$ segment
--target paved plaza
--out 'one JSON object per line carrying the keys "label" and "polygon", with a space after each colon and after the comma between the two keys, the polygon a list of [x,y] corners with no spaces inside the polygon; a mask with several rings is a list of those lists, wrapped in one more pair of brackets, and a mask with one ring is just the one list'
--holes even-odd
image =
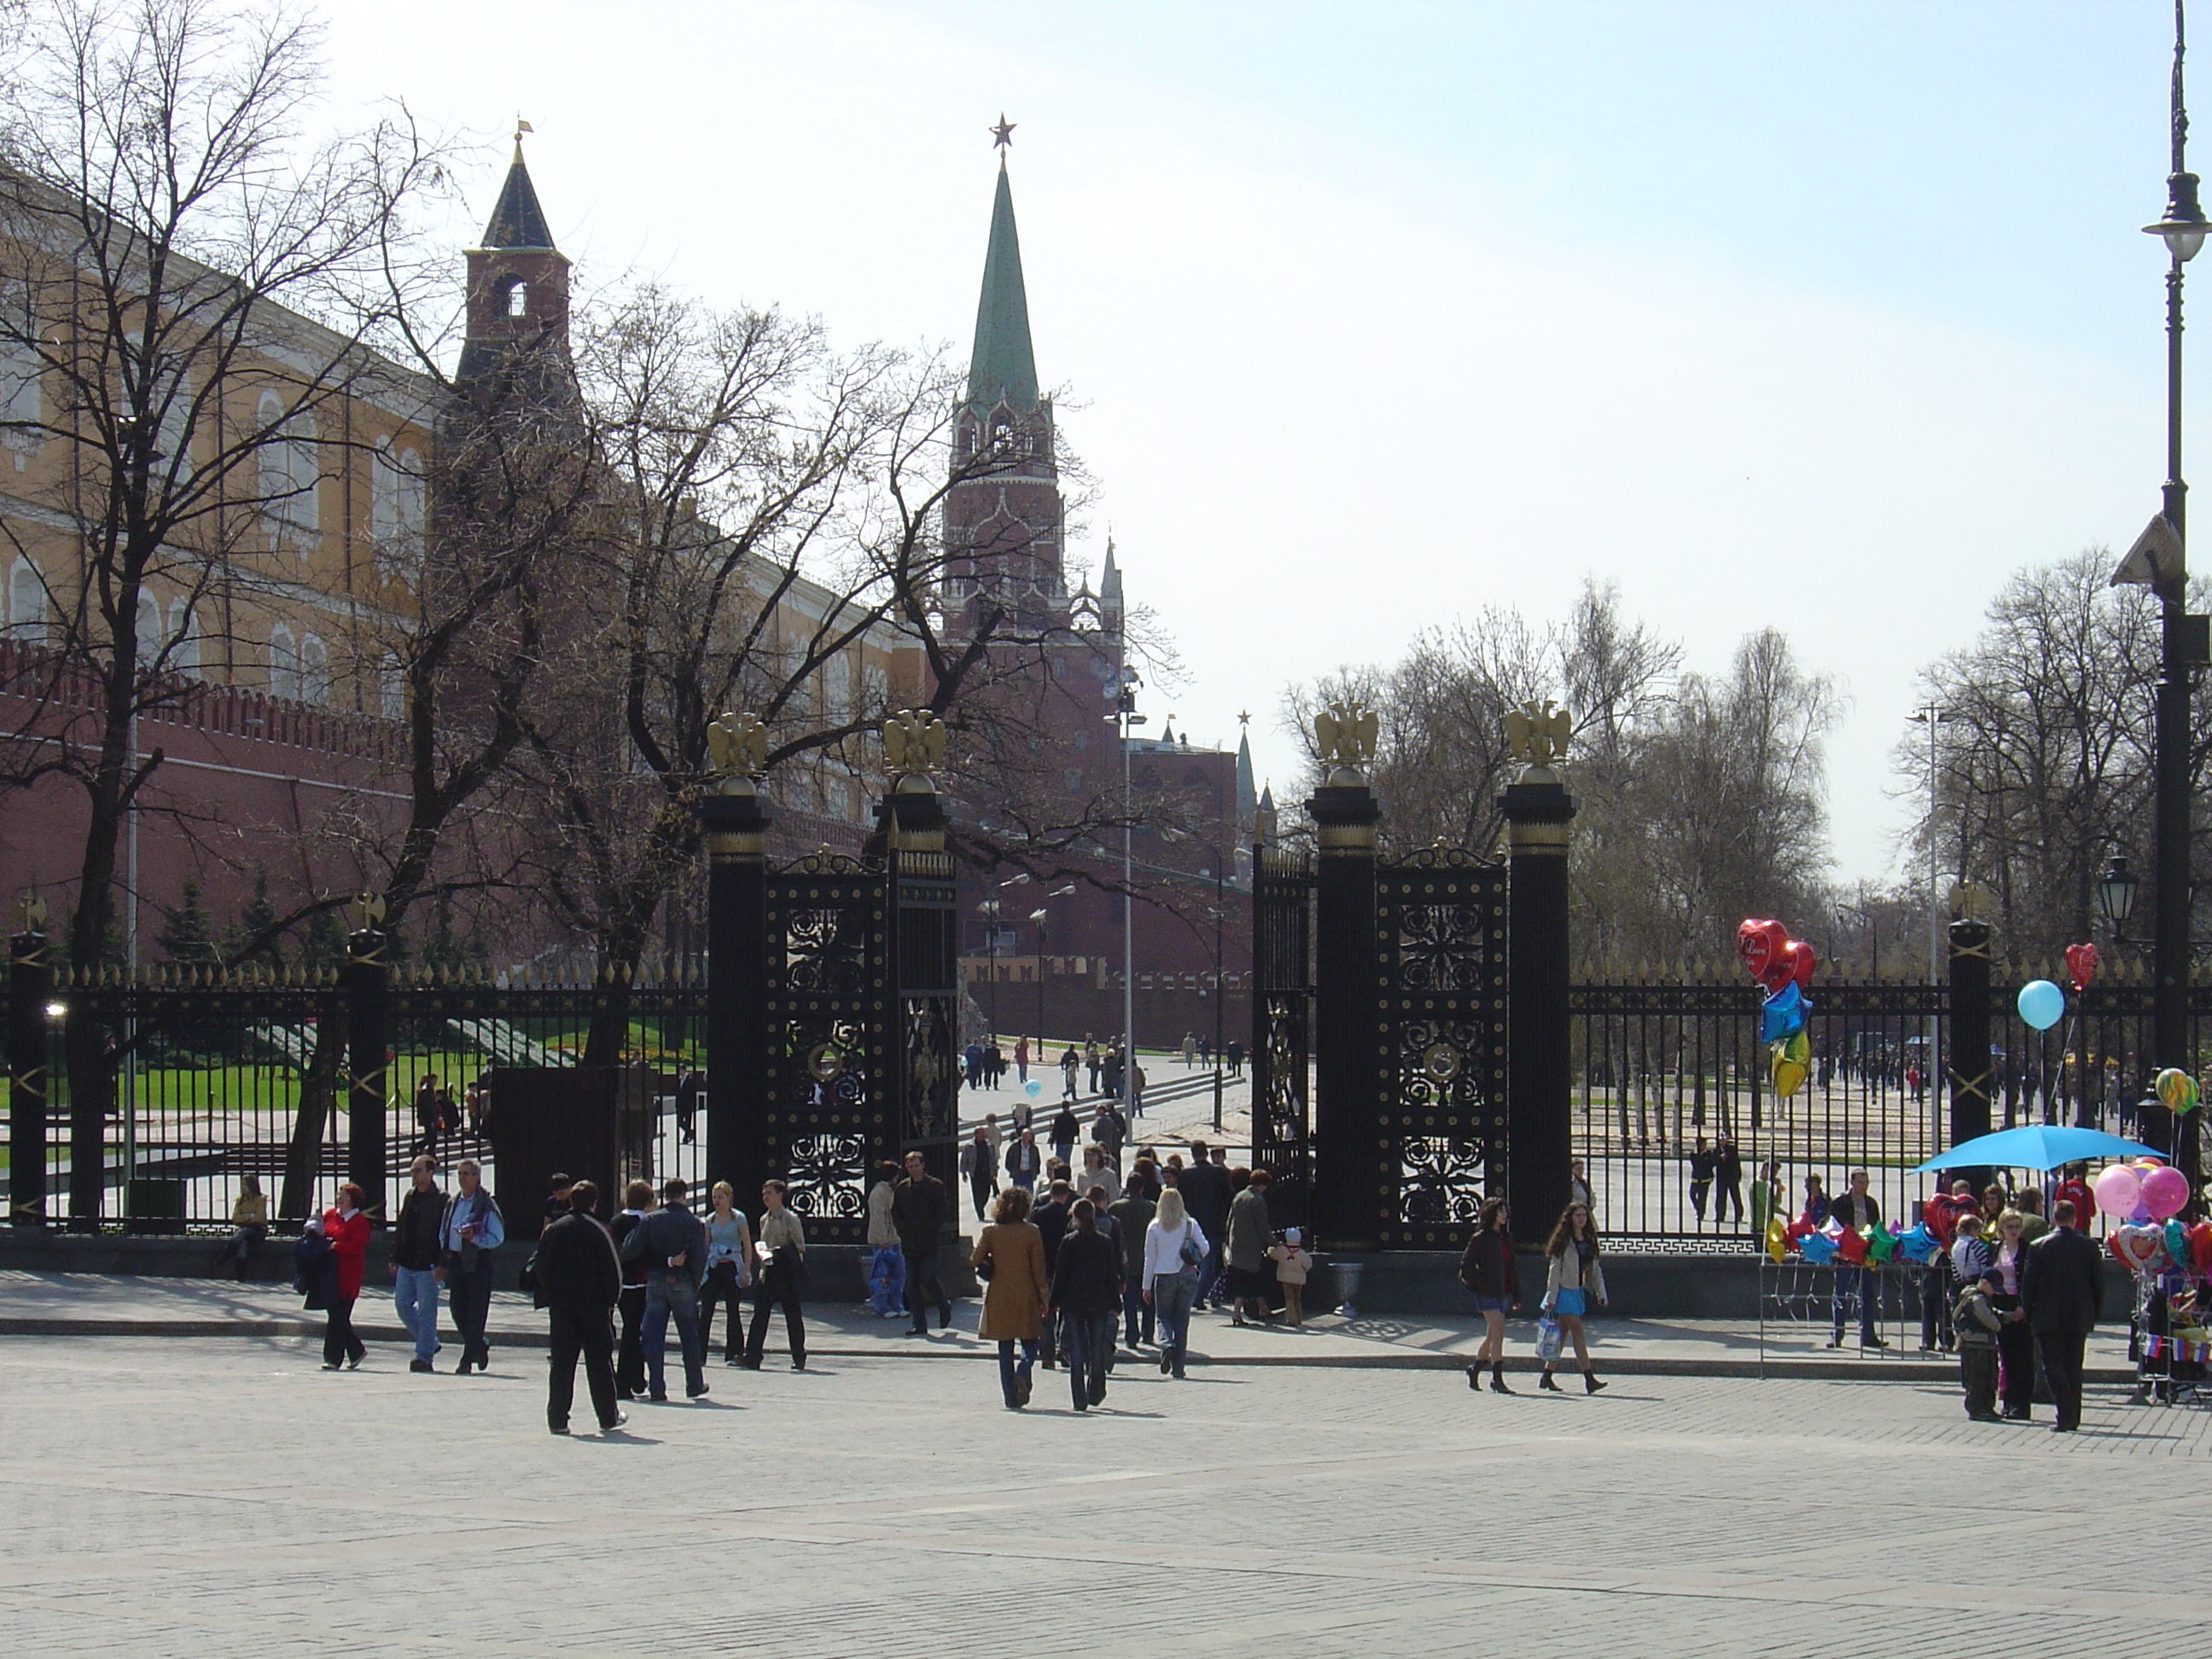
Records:
{"label": "paved plaza", "polygon": [[558,1440],[544,1431],[542,1349],[496,1348],[489,1376],[410,1376],[397,1346],[376,1346],[363,1372],[326,1376],[300,1339],[0,1336],[0,1610],[20,1651],[158,1654],[773,1650],[795,1654],[1084,1654],[1801,1653],[1847,1638],[1853,1650],[2086,1654],[2113,1644],[2107,1608],[2124,1597],[2128,1644],[2179,1651],[2202,1639],[2201,1601],[2148,1565],[2202,1513],[2212,1412],[2129,1409],[2117,1389],[2094,1389],[2081,1435],[1966,1422],[1950,1383],[1620,1376],[1602,1395],[1473,1395],[1455,1371],[1351,1366],[1210,1365],[1178,1384],[1126,1360],[1100,1412],[1068,1412],[1062,1373],[1041,1373],[1029,1413],[1002,1410],[991,1365],[823,1352],[805,1373],[711,1370],[708,1402],[632,1407],[626,1432]]}

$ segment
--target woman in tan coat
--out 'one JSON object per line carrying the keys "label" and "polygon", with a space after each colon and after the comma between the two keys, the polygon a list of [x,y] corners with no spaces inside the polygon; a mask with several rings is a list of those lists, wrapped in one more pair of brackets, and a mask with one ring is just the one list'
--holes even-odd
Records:
{"label": "woman in tan coat", "polygon": [[[1037,1354],[1049,1285],[1042,1236],[1037,1227],[1027,1219],[1031,1201],[1028,1190],[1011,1185],[995,1200],[992,1224],[984,1228],[971,1255],[971,1265],[988,1283],[980,1333],[984,1340],[996,1340],[1004,1403],[1009,1410],[1027,1405],[1031,1392],[1031,1370]],[[1013,1352],[1018,1341],[1023,1352],[1018,1366]]]}

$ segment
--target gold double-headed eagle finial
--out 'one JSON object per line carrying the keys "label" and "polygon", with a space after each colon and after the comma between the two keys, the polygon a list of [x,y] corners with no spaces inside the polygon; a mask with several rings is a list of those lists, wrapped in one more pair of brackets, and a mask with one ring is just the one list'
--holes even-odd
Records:
{"label": "gold double-headed eagle finial", "polygon": [[1340,700],[1328,704],[1314,715],[1312,725],[1319,757],[1328,775],[1327,782],[1334,787],[1357,786],[1365,781],[1361,769],[1373,761],[1379,735],[1379,718],[1374,711],[1350,700]]}
{"label": "gold double-headed eagle finial", "polygon": [[380,924],[387,913],[386,901],[380,896],[362,891],[347,902],[346,908],[352,931],[357,933],[367,932]]}
{"label": "gold double-headed eagle finial", "polygon": [[767,729],[760,716],[748,712],[726,712],[708,725],[705,736],[716,790],[722,794],[749,794],[764,769],[767,751]]}
{"label": "gold double-headed eagle finial", "polygon": [[41,894],[34,890],[27,890],[18,895],[14,902],[14,912],[17,932],[23,933],[42,933],[48,915],[47,905]]}
{"label": "gold double-headed eagle finial", "polygon": [[947,737],[946,726],[932,710],[904,709],[890,715],[881,726],[886,771],[896,789],[922,790],[930,787],[927,771],[943,761]]}
{"label": "gold double-headed eagle finial", "polygon": [[1533,699],[1506,713],[1504,719],[1507,740],[1513,755],[1526,765],[1547,768],[1565,756],[1573,729],[1571,714],[1548,699]]}

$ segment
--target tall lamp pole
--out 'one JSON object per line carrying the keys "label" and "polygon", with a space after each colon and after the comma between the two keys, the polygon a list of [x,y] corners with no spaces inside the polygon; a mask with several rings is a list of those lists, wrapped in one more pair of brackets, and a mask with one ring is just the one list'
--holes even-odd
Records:
{"label": "tall lamp pole", "polygon": [[1121,1083],[1121,1106],[1125,1121],[1133,1121],[1135,1107],[1134,1076],[1137,1066],[1133,1034],[1133,804],[1131,763],[1132,731],[1149,718],[1135,711],[1135,695],[1142,682],[1133,670],[1125,669],[1120,678],[1111,721],[1116,725],[1121,754],[1123,777],[1123,977],[1124,982]]}
{"label": "tall lamp pole", "polygon": [[[1943,927],[1937,830],[1939,807],[1939,775],[1938,728],[1949,716],[1942,705],[1931,702],[1912,713],[1911,721],[1926,725],[1929,742],[1929,913],[1928,976],[1931,990],[1943,982]],[[1927,1022],[1921,1072],[1928,1098],[1931,1152],[1945,1144],[1941,1113],[1941,1092],[1936,1085],[1939,1032],[1937,1017],[1931,1012]]]}
{"label": "tall lamp pole", "polygon": [[[2160,607],[2160,673],[2155,694],[2154,736],[2153,1003],[2153,1066],[2189,1067],[2187,1018],[2191,908],[2191,676],[2211,657],[2204,617],[2191,617],[2186,610],[2185,492],[2181,457],[2183,267],[2202,247],[2209,228],[2198,198],[2198,179],[2186,170],[2185,155],[2187,126],[2183,84],[2185,34],[2183,0],[2175,0],[2175,43],[2171,86],[2171,161],[2168,204],[2162,220],[2142,228],[2161,238],[2168,250],[2167,301],[2166,474],[2160,510],[2115,573],[2112,581],[2149,586]],[[2178,1128],[2177,1161],[2196,1179],[2196,1119],[2190,1114]]]}

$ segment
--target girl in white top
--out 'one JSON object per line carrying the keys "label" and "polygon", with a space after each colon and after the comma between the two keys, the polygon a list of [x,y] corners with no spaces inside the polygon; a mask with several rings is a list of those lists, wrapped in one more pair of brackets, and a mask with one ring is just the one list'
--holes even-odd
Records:
{"label": "girl in white top", "polygon": [[1146,1229],[1142,1290],[1146,1301],[1155,1308],[1161,1348],[1160,1370],[1179,1379],[1183,1377],[1188,1316],[1197,1292],[1198,1266],[1187,1256],[1202,1263],[1210,1247],[1204,1233],[1188,1216],[1178,1191],[1171,1187],[1162,1191],[1155,1218]]}

